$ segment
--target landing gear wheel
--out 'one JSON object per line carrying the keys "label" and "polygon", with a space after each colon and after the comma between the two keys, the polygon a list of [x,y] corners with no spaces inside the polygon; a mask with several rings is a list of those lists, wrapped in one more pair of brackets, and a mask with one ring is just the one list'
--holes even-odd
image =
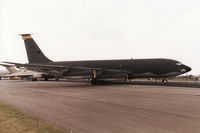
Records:
{"label": "landing gear wheel", "polygon": [[162,79],[162,83],[166,85],[168,82],[168,80],[166,79]]}
{"label": "landing gear wheel", "polygon": [[32,81],[37,81],[37,78],[32,78]]}
{"label": "landing gear wheel", "polygon": [[92,79],[91,82],[92,85],[96,85],[97,83],[98,82],[94,79]]}
{"label": "landing gear wheel", "polygon": [[46,81],[48,81],[48,78],[46,77],[43,79]]}

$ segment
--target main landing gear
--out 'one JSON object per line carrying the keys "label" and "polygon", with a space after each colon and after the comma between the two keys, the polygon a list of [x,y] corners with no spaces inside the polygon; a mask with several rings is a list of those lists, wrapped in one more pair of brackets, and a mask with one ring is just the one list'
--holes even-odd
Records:
{"label": "main landing gear", "polygon": [[96,81],[97,75],[96,70],[93,70],[92,74],[92,78],[91,83],[92,85],[96,85],[97,83],[97,79]]}
{"label": "main landing gear", "polygon": [[47,81],[49,80],[48,77],[45,77],[44,80]]}
{"label": "main landing gear", "polygon": [[129,80],[129,74],[127,72],[125,79],[126,84]]}
{"label": "main landing gear", "polygon": [[96,85],[97,83],[96,79],[92,79],[91,82],[92,85]]}

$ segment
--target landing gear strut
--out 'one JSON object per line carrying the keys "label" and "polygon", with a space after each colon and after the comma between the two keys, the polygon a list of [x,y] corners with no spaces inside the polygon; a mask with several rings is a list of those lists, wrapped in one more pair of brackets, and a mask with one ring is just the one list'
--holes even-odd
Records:
{"label": "landing gear strut", "polygon": [[125,78],[125,82],[128,82],[129,78],[129,74],[127,73]]}

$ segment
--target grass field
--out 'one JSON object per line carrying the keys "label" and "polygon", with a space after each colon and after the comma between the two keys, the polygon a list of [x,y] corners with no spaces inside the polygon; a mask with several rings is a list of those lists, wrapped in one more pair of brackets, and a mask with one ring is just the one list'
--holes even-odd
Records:
{"label": "grass field", "polygon": [[4,104],[0,102],[0,133],[64,133],[64,132],[57,128],[53,126],[36,119],[14,108]]}

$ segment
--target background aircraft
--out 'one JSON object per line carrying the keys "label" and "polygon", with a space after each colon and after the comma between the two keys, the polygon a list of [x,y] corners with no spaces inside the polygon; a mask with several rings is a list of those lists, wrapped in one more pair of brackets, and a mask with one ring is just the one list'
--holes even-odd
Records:
{"label": "background aircraft", "polygon": [[26,50],[29,62],[28,64],[24,64],[7,62],[11,64],[15,64],[18,67],[24,67],[30,70],[33,70],[39,72],[45,73],[50,75],[54,75],[55,77],[73,79],[71,78],[84,79],[90,79],[92,84],[97,84],[95,83],[113,79],[122,79],[126,80],[136,78],[162,78],[164,83],[168,83],[166,78],[179,75],[187,72],[191,71],[191,68],[183,64],[178,61],[169,59],[137,59],[115,60],[102,60],[80,61],[72,61],[54,62],[47,58],[40,49],[32,38],[30,34],[22,34],[22,37],[25,43]]}
{"label": "background aircraft", "polygon": [[0,64],[0,65],[4,66],[7,70],[7,72],[1,75],[1,77],[8,78],[12,78],[17,77],[23,79],[32,79],[34,81],[38,79],[38,78],[42,78],[42,73],[38,73],[38,72],[31,71],[24,69],[20,68],[22,69],[17,69],[15,66],[6,64]]}
{"label": "background aircraft", "polygon": [[0,81],[4,75],[8,74],[8,72],[3,70],[0,70]]}
{"label": "background aircraft", "polygon": [[2,72],[1,77],[7,78],[11,78],[18,77],[19,80],[19,78],[24,79],[32,79],[30,80],[35,81],[41,78],[45,78],[44,79],[48,78],[52,78],[52,76],[49,76],[43,73],[33,72],[35,71],[26,70],[25,68],[17,69],[15,66],[6,64],[0,64],[0,65],[4,66],[7,70],[8,71],[3,73]]}

